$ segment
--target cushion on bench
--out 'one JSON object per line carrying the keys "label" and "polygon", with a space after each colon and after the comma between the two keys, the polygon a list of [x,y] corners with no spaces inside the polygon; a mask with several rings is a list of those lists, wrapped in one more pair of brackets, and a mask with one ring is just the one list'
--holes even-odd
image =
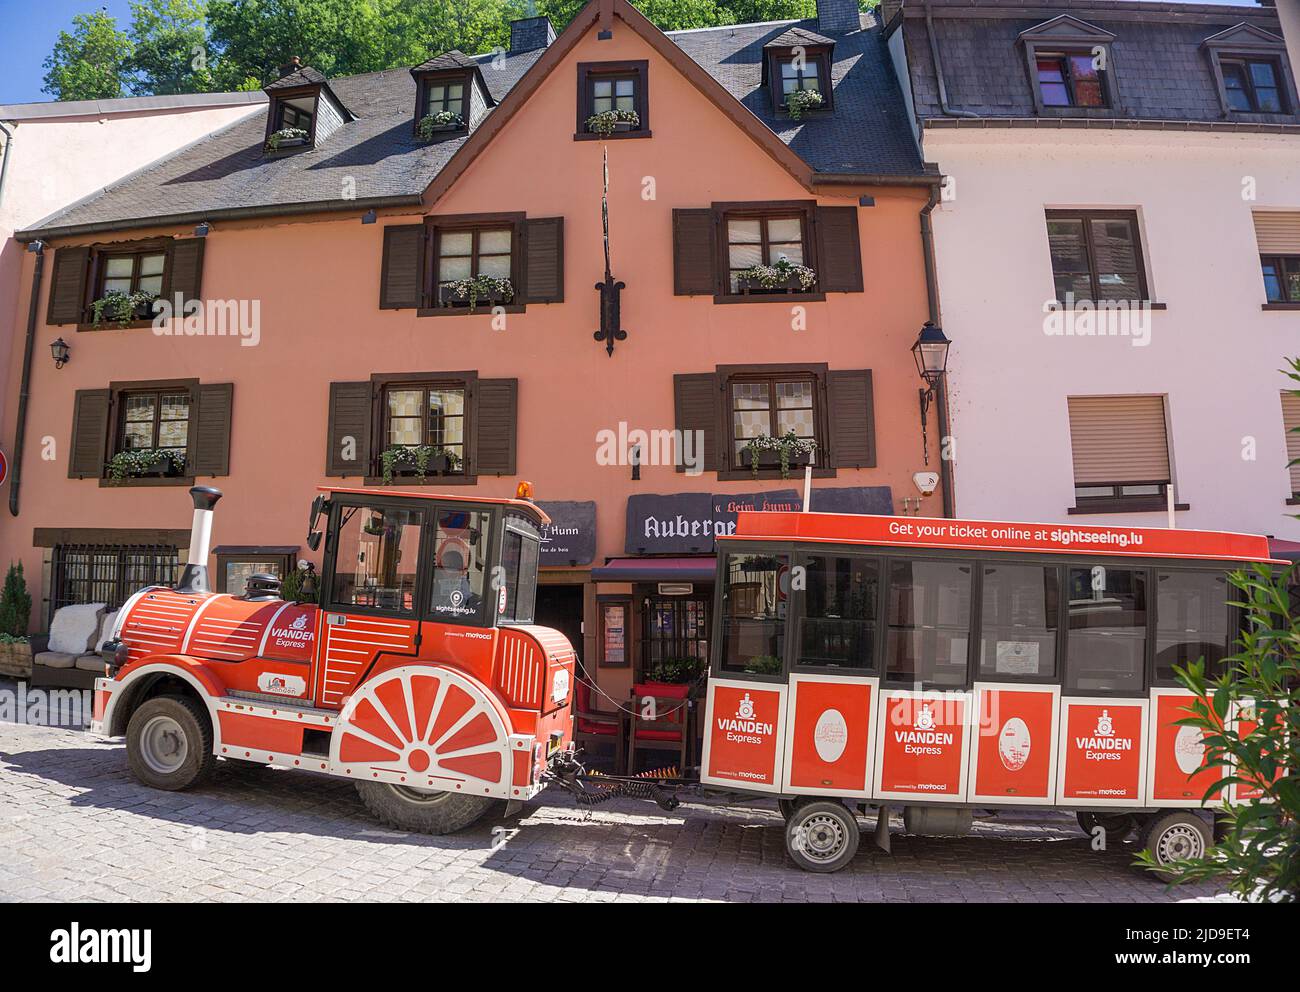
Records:
{"label": "cushion on bench", "polygon": [[47,651],[34,655],[33,664],[55,669],[70,669],[74,667],[78,655],[70,653],[54,651]]}
{"label": "cushion on bench", "polygon": [[102,603],[93,603],[61,607],[55,611],[50,628],[49,651],[79,655],[89,651],[99,633],[101,620],[106,604]]}

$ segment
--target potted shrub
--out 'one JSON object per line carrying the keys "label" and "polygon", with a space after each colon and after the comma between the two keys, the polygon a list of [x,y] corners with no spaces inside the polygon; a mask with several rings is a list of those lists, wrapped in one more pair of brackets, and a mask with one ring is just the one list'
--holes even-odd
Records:
{"label": "potted shrub", "polygon": [[107,475],[110,480],[117,482],[130,478],[157,477],[178,477],[184,474],[186,463],[186,453],[174,449],[154,448],[141,448],[122,451],[113,456],[107,464]]}
{"label": "potted shrub", "polygon": [[789,94],[786,98],[786,109],[790,118],[796,121],[800,120],[806,111],[821,107],[825,101],[822,95],[816,88],[806,90],[797,90]]}
{"label": "potted shrub", "polygon": [[514,299],[514,288],[509,278],[500,279],[481,275],[473,277],[442,284],[440,288],[440,302],[444,307],[467,305],[469,312],[474,313],[478,302],[485,302],[492,306],[509,304]]}
{"label": "potted shrub", "polygon": [[587,118],[585,125],[587,132],[604,136],[608,136],[615,133],[629,132],[640,128],[640,117],[635,111],[621,110],[611,110],[595,114]]}
{"label": "potted shrub", "polygon": [[94,301],[91,305],[93,325],[100,326],[106,322],[111,322],[123,327],[137,320],[150,320],[153,315],[153,303],[158,298],[155,294],[142,291],[138,291],[128,294],[117,291],[110,291],[103,297]]}
{"label": "potted shrub", "polygon": [[309,133],[304,129],[293,127],[284,127],[270,134],[266,140],[265,145],[266,150],[273,152],[289,147],[300,146],[306,143]]}
{"label": "potted shrub", "polygon": [[391,445],[381,453],[382,478],[385,485],[391,484],[396,473],[413,475],[423,482],[429,473],[444,475],[459,470],[462,458],[455,452],[438,446],[424,445]]}
{"label": "potted shrub", "polygon": [[750,439],[743,450],[748,457],[754,476],[758,475],[760,468],[770,468],[779,467],[783,479],[789,478],[791,466],[803,467],[811,463],[811,458],[816,446],[816,441],[799,437],[790,429],[780,439],[764,434]]}
{"label": "potted shrub", "polygon": [[790,262],[783,254],[773,265],[758,264],[739,272],[737,278],[739,291],[744,295],[775,293],[791,293],[808,292],[815,286],[817,276],[814,270],[807,266]]}
{"label": "potted shrub", "polygon": [[694,683],[702,673],[703,663],[701,659],[693,658],[672,658],[661,660],[652,664],[647,672],[647,684],[678,685]]}
{"label": "potted shrub", "polygon": [[464,128],[465,123],[461,115],[450,111],[445,110],[436,114],[424,115],[417,124],[416,129],[417,136],[423,141],[430,141],[439,133],[456,131]]}
{"label": "potted shrub", "polygon": [[8,571],[3,587],[0,591],[0,673],[26,678],[31,674],[32,649],[27,636],[32,602],[26,583],[22,563],[12,563]]}

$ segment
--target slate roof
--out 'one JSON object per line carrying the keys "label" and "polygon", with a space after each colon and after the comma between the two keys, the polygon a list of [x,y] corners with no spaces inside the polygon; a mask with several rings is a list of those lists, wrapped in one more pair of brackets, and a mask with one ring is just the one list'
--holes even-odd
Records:
{"label": "slate roof", "polygon": [[833,39],[799,27],[793,27],[764,44],[766,48],[790,48],[798,46],[823,45],[834,45]]}
{"label": "slate roof", "polygon": [[[232,211],[285,214],[336,205],[342,209],[389,203],[415,203],[467,137],[423,144],[411,133],[416,84],[406,67],[328,80],[339,101],[355,116],[316,147],[276,158],[264,157],[265,113],[256,113],[194,143],[35,224],[22,234],[30,238],[146,226],[150,219],[174,223],[220,218]],[[668,37],[732,93],[817,172],[912,177],[925,173],[907,120],[905,107],[877,23],[870,15],[863,15],[863,29],[834,38],[835,112],[798,122],[775,116],[761,78],[764,45],[795,28],[812,33],[816,20],[748,25],[672,33]],[[499,103],[545,51],[539,49],[498,57],[490,53],[466,59],[479,69],[493,99]],[[356,198],[343,202],[344,189],[353,189]]]}
{"label": "slate roof", "polygon": [[312,66],[301,66],[265,86],[264,90],[273,91],[311,85],[319,85],[327,82],[326,77]]}
{"label": "slate roof", "polygon": [[[1210,61],[1201,46],[1205,40],[1244,21],[1278,36],[1281,32],[1276,10],[1268,7],[1136,2],[1071,3],[1066,0],[1036,0],[1031,5],[1019,0],[929,0],[930,11],[944,13],[932,19],[950,109],[989,118],[1034,118],[1036,113],[1026,61],[1017,37],[1024,31],[1065,13],[1115,35],[1110,54],[1120,97],[1118,107],[1087,113],[1092,118],[1224,125],[1225,121]],[[923,6],[903,0],[904,37],[917,116],[954,122],[942,110]],[[1300,124],[1300,115],[1250,115],[1252,124]],[[1054,112],[1052,117],[1069,116],[1068,112]],[[900,22],[891,18],[889,32]]]}
{"label": "slate roof", "polygon": [[410,70],[413,73],[461,69],[474,69],[479,67],[479,63],[457,49],[432,58]]}

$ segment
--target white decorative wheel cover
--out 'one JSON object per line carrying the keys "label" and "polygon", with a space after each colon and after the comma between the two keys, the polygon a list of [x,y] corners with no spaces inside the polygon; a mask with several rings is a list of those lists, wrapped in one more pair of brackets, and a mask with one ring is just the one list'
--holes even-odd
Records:
{"label": "white decorative wheel cover", "polygon": [[340,766],[390,772],[411,777],[411,783],[431,787],[455,788],[455,783],[478,787],[508,788],[511,773],[507,729],[501,715],[478,684],[450,669],[409,666],[386,672],[363,683],[347,702],[331,744],[331,763]]}

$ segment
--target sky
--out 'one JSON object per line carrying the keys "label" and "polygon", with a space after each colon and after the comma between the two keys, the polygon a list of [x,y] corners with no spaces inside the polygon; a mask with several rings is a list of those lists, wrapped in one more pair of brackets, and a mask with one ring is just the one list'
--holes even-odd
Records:
{"label": "sky", "polygon": [[[128,0],[0,0],[0,104],[32,102],[51,99],[42,90],[44,73],[42,63],[52,50],[60,31],[70,28],[74,14],[104,9],[117,18],[119,28],[125,30],[130,24]],[[1240,3],[1249,4],[1250,0],[1199,0],[1199,2]]]}

